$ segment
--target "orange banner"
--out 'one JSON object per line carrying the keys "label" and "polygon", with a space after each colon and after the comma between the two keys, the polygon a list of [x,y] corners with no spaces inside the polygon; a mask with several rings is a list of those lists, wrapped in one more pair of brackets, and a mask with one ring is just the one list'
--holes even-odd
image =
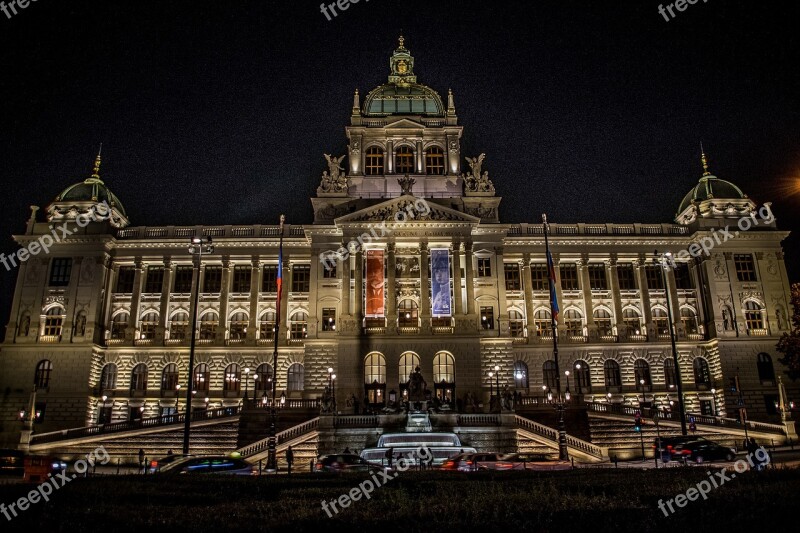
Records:
{"label": "orange banner", "polygon": [[366,289],[365,293],[366,307],[365,317],[385,317],[385,298],[384,255],[384,250],[367,250],[366,255]]}

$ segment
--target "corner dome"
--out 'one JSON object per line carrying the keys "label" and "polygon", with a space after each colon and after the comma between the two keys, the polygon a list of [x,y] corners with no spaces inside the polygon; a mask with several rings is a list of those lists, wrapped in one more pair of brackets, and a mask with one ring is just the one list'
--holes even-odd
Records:
{"label": "corner dome", "polygon": [[445,109],[441,98],[437,92],[427,86],[417,83],[417,78],[413,71],[414,65],[414,59],[409,50],[405,48],[404,43],[405,39],[401,36],[399,40],[399,45],[390,59],[390,73],[387,84],[382,85],[372,90],[365,99],[363,114],[367,116],[410,115],[445,116]]}
{"label": "corner dome", "polygon": [[684,197],[677,212],[676,221],[681,224],[689,224],[695,221],[697,217],[708,218],[741,217],[748,214],[755,209],[755,205],[743,191],[733,183],[719,178],[709,172],[707,158],[703,152],[701,158],[704,172],[698,183]]}
{"label": "corner dome", "polygon": [[98,204],[106,203],[110,209],[109,222],[116,227],[126,227],[129,223],[125,209],[118,197],[108,188],[99,175],[101,160],[99,153],[95,161],[92,175],[83,181],[69,186],[60,193],[47,208],[48,221],[71,220],[82,214],[88,213]]}

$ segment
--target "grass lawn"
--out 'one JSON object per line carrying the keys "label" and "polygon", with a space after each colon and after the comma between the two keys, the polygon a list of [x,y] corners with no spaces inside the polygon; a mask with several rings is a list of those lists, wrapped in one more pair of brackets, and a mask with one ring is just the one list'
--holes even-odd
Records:
{"label": "grass lawn", "polygon": [[[373,492],[370,500],[355,501],[331,518],[322,510],[321,500],[335,500],[366,479],[367,475],[298,475],[290,477],[234,478],[223,476],[169,477],[151,476],[113,476],[74,480],[53,493],[49,503],[38,502],[9,522],[0,514],[1,531],[96,531],[105,533],[178,531],[217,532],[225,531],[350,532],[357,533],[399,531],[409,532],[476,531],[534,532],[629,531],[760,531],[781,526],[781,530],[795,530],[796,499],[800,491],[800,469],[743,473],[708,494],[708,500],[691,501],[667,518],[658,507],[658,499],[670,500],[709,476],[705,468],[674,468],[660,470],[610,469],[544,473],[511,472],[466,474],[442,472],[405,472]],[[0,486],[0,501],[7,506],[33,486]]]}

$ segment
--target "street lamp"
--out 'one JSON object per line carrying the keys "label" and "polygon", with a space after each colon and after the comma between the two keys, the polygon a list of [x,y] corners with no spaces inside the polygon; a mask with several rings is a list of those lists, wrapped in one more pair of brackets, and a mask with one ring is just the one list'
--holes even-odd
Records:
{"label": "street lamp", "polygon": [[645,384],[646,382],[644,378],[641,378],[639,381],[642,391],[642,408],[646,402],[645,389]]}
{"label": "street lamp", "polygon": [[248,398],[248,390],[250,367],[245,367],[244,371],[245,375],[245,392],[244,399],[247,400]]}
{"label": "street lamp", "polygon": [[[194,236],[188,248],[188,252],[193,256],[194,268],[195,268],[193,289],[194,293],[194,300],[191,310],[190,349],[189,360],[189,372],[194,372],[195,351],[197,319],[200,287],[199,283],[201,263],[203,255],[208,255],[214,252],[214,248],[211,237],[209,235],[204,242],[200,236]],[[191,409],[192,395],[191,388],[187,386],[184,432],[183,437],[183,454],[189,454],[189,444],[191,424]]]}
{"label": "street lamp", "polygon": [[256,395],[258,387],[258,381],[260,378],[257,372],[255,375],[254,373],[254,388],[253,403],[255,406],[256,399]]}
{"label": "street lamp", "polygon": [[496,383],[495,382],[496,387],[495,387],[498,398],[499,398],[500,394],[499,385],[499,375],[500,367],[499,365],[495,365],[494,367]]}
{"label": "street lamp", "polygon": [[552,390],[548,388],[547,391],[547,397],[548,401],[552,402],[553,398],[553,394]]}
{"label": "street lamp", "polygon": [[581,383],[579,379],[579,371],[580,373],[582,367],[581,363],[576,363],[574,367],[575,371],[575,378],[576,386],[578,389],[578,394],[581,395],[582,393],[582,388]]}
{"label": "street lamp", "polygon": [[712,410],[714,417],[718,416],[716,405],[716,389],[712,388],[710,392],[711,392],[712,396]]}
{"label": "street lamp", "polygon": [[493,392],[493,381],[494,373],[491,371],[489,371],[488,374],[490,385],[490,406],[492,401],[494,395]]}
{"label": "street lamp", "polygon": [[334,413],[335,415],[337,411],[336,394],[335,383],[336,378],[336,374],[331,374],[331,381],[332,389],[331,389],[333,408]]}
{"label": "street lamp", "polygon": [[280,404],[281,408],[285,407],[286,401],[286,395],[284,390],[281,394],[280,400]]}
{"label": "street lamp", "polygon": [[665,289],[671,346],[672,352],[672,358],[675,370],[675,376],[676,380],[679,405],[679,412],[681,427],[681,432],[683,436],[687,436],[687,428],[685,410],[685,401],[683,391],[682,381],[677,351],[672,312],[671,296],[667,281],[665,272],[669,267],[669,263],[673,261],[671,252],[667,252],[659,256],[658,251],[655,250],[653,262],[661,267],[662,283]]}
{"label": "street lamp", "polygon": [[571,399],[571,395],[569,387],[569,378],[570,372],[571,371],[567,370],[565,371],[566,381],[565,401],[570,401]]}

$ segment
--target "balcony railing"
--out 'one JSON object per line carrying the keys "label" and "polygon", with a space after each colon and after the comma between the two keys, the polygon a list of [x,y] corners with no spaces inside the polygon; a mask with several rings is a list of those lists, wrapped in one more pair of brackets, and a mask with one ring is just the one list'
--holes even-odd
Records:
{"label": "balcony railing", "polygon": [[406,335],[412,335],[417,334],[420,332],[420,328],[417,326],[402,326],[397,328],[399,334]]}
{"label": "balcony railing", "polygon": [[61,335],[43,335],[39,337],[39,342],[42,343],[56,343],[60,342],[61,339]]}

